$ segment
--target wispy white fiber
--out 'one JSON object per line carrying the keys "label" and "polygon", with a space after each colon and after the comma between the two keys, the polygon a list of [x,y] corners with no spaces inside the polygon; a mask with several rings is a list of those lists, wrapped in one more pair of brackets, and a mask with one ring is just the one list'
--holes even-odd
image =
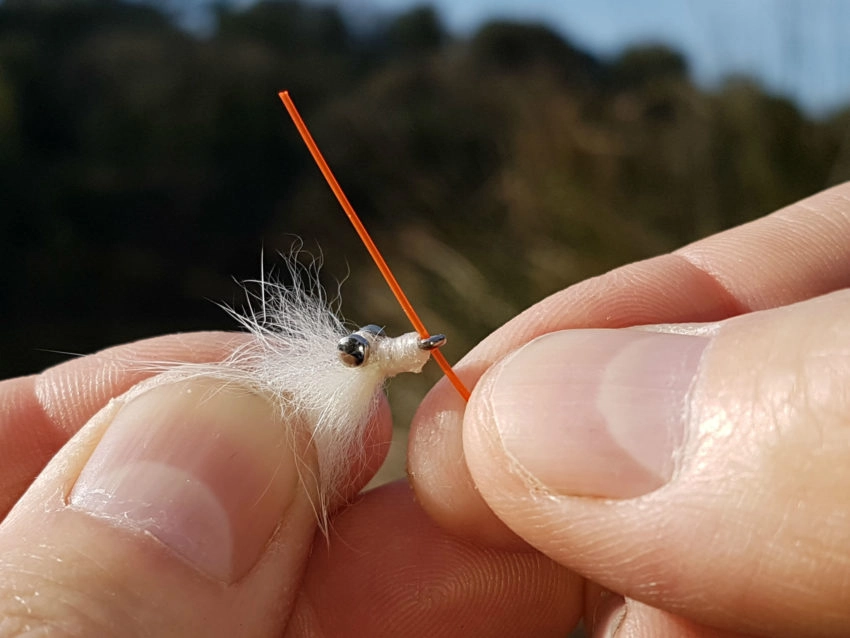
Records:
{"label": "wispy white fiber", "polygon": [[337,316],[335,303],[330,303],[318,280],[318,261],[306,266],[297,263],[297,254],[283,257],[293,283],[286,285],[265,279],[247,283],[246,292],[248,302],[246,312],[226,308],[251,335],[251,339],[220,363],[182,365],[173,373],[209,376],[245,386],[267,397],[279,408],[282,421],[289,430],[297,458],[304,441],[309,441],[316,455],[318,475],[313,474],[311,463],[301,462],[302,480],[314,487],[319,501],[314,504],[321,526],[326,526],[328,509],[337,503],[354,467],[363,459],[366,427],[378,408],[383,384],[387,378],[402,372],[420,372],[430,354],[418,347],[419,336],[412,332],[396,338],[381,337],[373,345],[369,358],[359,367],[349,367],[341,361],[337,347],[340,340],[351,333]]}

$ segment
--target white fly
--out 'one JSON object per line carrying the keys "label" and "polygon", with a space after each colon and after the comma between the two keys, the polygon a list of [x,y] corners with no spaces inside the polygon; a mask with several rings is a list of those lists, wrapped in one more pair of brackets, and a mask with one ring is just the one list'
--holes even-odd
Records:
{"label": "white fly", "polygon": [[340,320],[318,281],[318,262],[307,266],[299,265],[294,253],[284,258],[293,282],[289,286],[265,279],[247,283],[257,285],[257,292],[246,291],[248,302],[247,312],[226,308],[251,334],[251,339],[220,363],[179,365],[174,373],[206,376],[241,385],[269,398],[278,408],[282,419],[291,431],[291,445],[298,446],[307,438],[317,454],[318,475],[313,475],[302,466],[302,479],[313,482],[319,501],[314,504],[320,525],[326,528],[328,510],[338,503],[353,466],[363,458],[366,429],[378,408],[383,385],[386,379],[404,372],[420,373],[432,350],[446,343],[444,335],[435,335],[422,339],[415,331],[394,338],[386,336],[379,326],[369,325],[352,332]]}

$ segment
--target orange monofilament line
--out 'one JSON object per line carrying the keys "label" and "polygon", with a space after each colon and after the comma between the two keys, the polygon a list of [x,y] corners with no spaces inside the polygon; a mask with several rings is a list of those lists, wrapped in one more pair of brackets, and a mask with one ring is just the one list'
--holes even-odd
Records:
{"label": "orange monofilament line", "polygon": [[[397,300],[418,334],[423,339],[430,335],[363,224],[336,179],[286,90],[278,94],[301,136],[327,182]],[[468,400],[470,393],[438,348],[432,351],[432,356],[450,381],[464,399]]]}

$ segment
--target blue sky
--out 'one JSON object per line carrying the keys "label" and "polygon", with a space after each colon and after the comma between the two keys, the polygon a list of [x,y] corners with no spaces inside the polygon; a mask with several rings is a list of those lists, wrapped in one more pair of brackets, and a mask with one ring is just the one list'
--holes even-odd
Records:
{"label": "blue sky", "polygon": [[[437,7],[446,24],[455,32],[466,34],[488,19],[499,17],[545,22],[579,44],[600,55],[614,55],[628,45],[650,40],[668,43],[686,55],[697,80],[704,85],[713,86],[729,74],[744,73],[756,77],[772,91],[792,97],[811,112],[821,114],[850,103],[850,3],[846,0],[431,0],[430,5]],[[416,0],[341,0],[336,4],[361,15],[374,9],[380,12],[400,11],[423,3]]]}
{"label": "blue sky", "polygon": [[[436,7],[449,28],[457,34],[469,33],[482,23],[496,17],[543,22],[592,52],[604,56],[613,56],[630,44],[650,41],[668,43],[687,56],[696,81],[711,88],[731,74],[746,74],[756,78],[771,91],[791,97],[812,114],[825,114],[850,103],[850,0],[307,0],[319,4],[336,4],[361,21],[384,14],[401,11],[425,3]],[[158,0],[174,5],[199,8],[209,0]],[[254,0],[229,0],[235,6],[251,4]]]}

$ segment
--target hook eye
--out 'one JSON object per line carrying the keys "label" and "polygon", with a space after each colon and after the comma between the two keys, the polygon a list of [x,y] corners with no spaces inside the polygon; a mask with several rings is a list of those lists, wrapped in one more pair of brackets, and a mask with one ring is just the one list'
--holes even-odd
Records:
{"label": "hook eye", "polygon": [[341,362],[349,367],[358,367],[364,364],[368,358],[370,347],[369,341],[363,336],[355,332],[343,338],[339,341],[337,346]]}

